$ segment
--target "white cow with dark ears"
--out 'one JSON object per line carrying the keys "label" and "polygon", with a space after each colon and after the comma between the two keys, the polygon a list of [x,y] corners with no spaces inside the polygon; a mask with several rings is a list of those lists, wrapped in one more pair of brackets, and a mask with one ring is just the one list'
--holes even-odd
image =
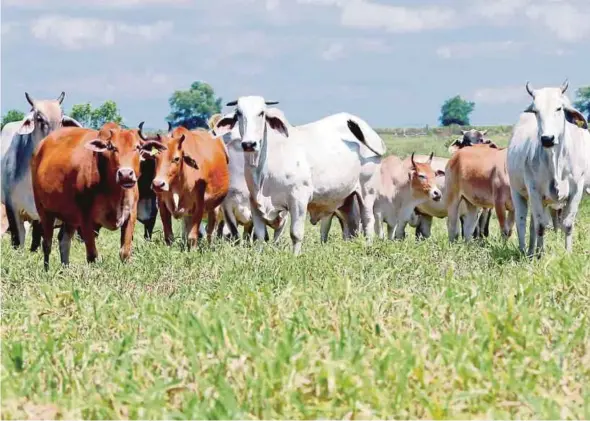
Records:
{"label": "white cow with dark ears", "polygon": [[529,201],[531,205],[531,214],[530,237],[528,253],[531,257],[535,251],[541,256],[544,246],[544,232],[548,223],[547,208],[561,209],[561,227],[565,234],[565,247],[567,252],[571,252],[573,243],[572,234],[575,220],[589,175],[590,151],[590,136],[588,132],[588,122],[582,114],[572,106],[570,101],[565,95],[568,85],[567,81],[559,88],[532,89],[527,81],[526,89],[532,99],[530,106],[522,113],[518,122],[514,128],[508,149],[507,164],[516,219],[520,251],[525,252],[526,217]]}
{"label": "white cow with dark ears", "polygon": [[271,224],[281,212],[288,211],[291,218],[290,230],[294,254],[300,254],[304,232],[305,216],[309,211],[312,224],[316,224],[320,219],[332,215],[350,195],[356,192],[360,198],[361,216],[365,235],[371,237],[374,230],[374,217],[371,212],[377,194],[371,182],[378,174],[378,168],[385,150],[385,145],[377,133],[362,119],[347,113],[335,114],[309,124],[298,126],[288,126],[281,114],[266,106],[277,104],[258,96],[246,96],[226,104],[236,107],[234,113],[224,116],[216,126],[232,129],[237,123],[245,158],[245,176],[250,194],[255,233],[257,238],[264,238],[265,225]]}

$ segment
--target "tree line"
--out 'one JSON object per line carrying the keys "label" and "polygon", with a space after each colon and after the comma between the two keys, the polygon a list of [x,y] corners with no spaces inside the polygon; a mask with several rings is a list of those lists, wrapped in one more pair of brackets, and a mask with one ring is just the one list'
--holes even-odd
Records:
{"label": "tree line", "polygon": [[[216,95],[212,86],[202,81],[194,81],[188,90],[176,90],[169,99],[171,111],[166,119],[174,127],[181,125],[190,129],[201,127],[207,127],[207,121],[213,114],[221,112],[222,104],[222,98]],[[124,120],[114,100],[108,100],[94,108],[90,103],[78,104],[74,105],[68,114],[86,127],[97,129],[107,122],[115,122],[124,126]],[[458,125],[465,126],[470,125],[470,116],[475,108],[475,103],[467,100],[458,95],[445,101],[441,108],[441,113],[439,120],[442,126]],[[577,90],[576,95],[575,107],[590,118],[590,86],[586,86]],[[1,126],[13,121],[19,121],[24,119],[25,114],[18,109],[11,109],[2,116]]]}

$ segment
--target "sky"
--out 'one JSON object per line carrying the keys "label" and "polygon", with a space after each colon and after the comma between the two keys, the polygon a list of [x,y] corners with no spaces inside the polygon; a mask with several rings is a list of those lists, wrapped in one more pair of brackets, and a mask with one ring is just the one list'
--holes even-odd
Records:
{"label": "sky", "polygon": [[1,113],[13,108],[28,110],[24,94],[25,90],[35,98],[53,98],[66,91],[64,106],[67,111],[74,104],[88,102],[97,105],[110,98],[117,102],[127,125],[134,126],[145,119],[147,127],[164,128],[170,110],[168,99],[174,90],[187,89],[195,79],[209,82],[226,103],[242,95],[260,95],[277,102],[291,124],[303,124],[343,110],[358,115],[375,127],[418,127],[437,125],[443,101],[458,94],[477,103],[471,122],[478,125],[513,124],[529,102],[524,86],[528,79],[534,87],[560,85],[566,77],[570,82],[569,96],[573,99],[576,88],[590,84],[590,11],[587,0],[1,0]]}

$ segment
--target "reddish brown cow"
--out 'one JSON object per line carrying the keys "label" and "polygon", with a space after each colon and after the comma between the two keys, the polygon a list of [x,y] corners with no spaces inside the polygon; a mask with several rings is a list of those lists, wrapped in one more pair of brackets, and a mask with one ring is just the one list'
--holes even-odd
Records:
{"label": "reddish brown cow", "polygon": [[478,208],[495,208],[502,233],[505,238],[509,237],[514,223],[514,210],[512,205],[510,187],[506,166],[507,149],[499,149],[493,144],[480,144],[459,150],[450,159],[446,167],[445,191],[448,216],[447,224],[450,241],[455,241],[458,235],[457,226],[459,207],[463,200],[467,208],[464,226],[465,240],[469,241],[472,237],[478,213]]}
{"label": "reddish brown cow", "polygon": [[110,230],[121,228],[121,242],[120,257],[124,262],[130,257],[132,237],[136,219],[138,196],[137,180],[139,175],[141,142],[134,131],[121,129],[116,123],[107,123],[99,131],[82,128],[63,128],[52,133],[41,142],[31,162],[32,180],[35,201],[43,231],[44,268],[48,269],[53,233],[54,222],[56,218],[64,223],[59,235],[61,262],[68,265],[71,240],[78,227],[86,246],[87,262],[94,262],[98,256],[95,241],[94,229],[104,227]]}
{"label": "reddish brown cow", "polygon": [[158,203],[166,242],[169,246],[173,241],[171,217],[184,219],[184,238],[189,248],[197,245],[200,225],[205,213],[207,213],[207,235],[209,242],[216,225],[216,210],[227,194],[229,186],[228,156],[221,139],[215,139],[206,130],[190,131],[183,127],[178,127],[158,141],[151,140],[145,143],[142,150],[143,156],[147,159],[156,159],[156,174],[152,184],[154,190],[158,196]]}

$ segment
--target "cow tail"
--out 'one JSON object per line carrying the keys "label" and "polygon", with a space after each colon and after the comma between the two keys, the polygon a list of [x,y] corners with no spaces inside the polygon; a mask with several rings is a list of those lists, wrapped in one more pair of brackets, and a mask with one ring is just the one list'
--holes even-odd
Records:
{"label": "cow tail", "polygon": [[363,144],[371,151],[377,155],[377,156],[381,157],[382,155],[374,150],[371,146],[369,146],[363,133],[360,127],[356,122],[351,119],[348,119],[347,122],[348,127],[352,134]]}

